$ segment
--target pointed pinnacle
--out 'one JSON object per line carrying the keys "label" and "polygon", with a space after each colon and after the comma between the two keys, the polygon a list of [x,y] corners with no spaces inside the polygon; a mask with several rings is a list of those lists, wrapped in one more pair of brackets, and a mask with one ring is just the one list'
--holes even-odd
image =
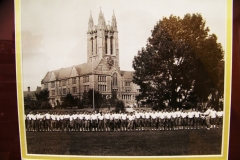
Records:
{"label": "pointed pinnacle", "polygon": [[90,10],[90,18],[88,19],[92,20],[92,12]]}
{"label": "pointed pinnacle", "polygon": [[112,19],[116,19],[115,14],[113,9],[113,14]]}

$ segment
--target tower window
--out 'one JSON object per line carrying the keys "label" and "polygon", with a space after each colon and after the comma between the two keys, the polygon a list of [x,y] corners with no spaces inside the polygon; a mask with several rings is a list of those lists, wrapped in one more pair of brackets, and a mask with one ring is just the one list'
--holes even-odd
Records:
{"label": "tower window", "polygon": [[107,49],[108,51],[107,46],[108,48],[107,43],[108,37],[106,35],[105,40],[105,52],[107,55]]}
{"label": "tower window", "polygon": [[96,56],[98,54],[97,43],[97,36],[95,37],[96,43]]}
{"label": "tower window", "polygon": [[110,50],[112,56],[113,53],[113,37],[111,37],[110,40]]}
{"label": "tower window", "polygon": [[117,74],[115,72],[113,75],[113,84],[112,82],[113,86],[117,86]]}
{"label": "tower window", "polygon": [[91,38],[91,40],[92,46],[91,44],[92,48],[92,56],[93,54],[93,38]]}

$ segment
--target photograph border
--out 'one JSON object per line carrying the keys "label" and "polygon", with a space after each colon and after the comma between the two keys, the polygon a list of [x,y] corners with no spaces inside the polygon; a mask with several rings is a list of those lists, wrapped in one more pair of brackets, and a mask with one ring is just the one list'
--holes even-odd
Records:
{"label": "photograph border", "polygon": [[133,159],[137,158],[146,159],[152,158],[157,159],[157,158],[166,159],[174,159],[178,158],[185,159],[204,159],[208,158],[215,159],[227,159],[228,157],[229,136],[230,120],[231,93],[232,64],[232,16],[233,4],[232,0],[225,0],[226,4],[226,19],[225,17],[226,25],[226,40],[225,38],[226,43],[225,60],[224,94],[224,111],[222,139],[222,144],[221,155],[213,155],[175,156],[125,156],[84,156],[78,155],[80,156],[66,155],[44,155],[28,154],[27,151],[26,134],[25,130],[24,115],[24,109],[22,79],[23,79],[22,74],[22,59],[21,36],[21,0],[16,0],[14,5],[15,9],[15,32],[16,38],[15,36],[16,44],[16,66],[17,88],[18,109],[19,125],[20,142],[21,148],[21,153],[22,159],[80,159],[78,158],[86,159],[84,158],[92,159],[96,159],[115,158],[119,159],[120,158],[124,159],[129,158]]}

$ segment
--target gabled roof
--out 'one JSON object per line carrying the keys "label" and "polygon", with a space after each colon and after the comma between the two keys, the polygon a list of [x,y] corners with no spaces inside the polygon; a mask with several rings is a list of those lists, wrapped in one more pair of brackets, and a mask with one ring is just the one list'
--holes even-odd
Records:
{"label": "gabled roof", "polygon": [[69,68],[61,68],[60,70],[54,71],[56,78],[57,79],[64,79],[69,78],[72,70],[72,67],[67,67]]}
{"label": "gabled roof", "polygon": [[92,73],[92,68],[97,69],[95,68],[99,65],[100,61],[101,60],[97,60],[92,64],[91,62],[87,63],[79,64],[81,65],[76,65],[75,67],[77,70],[79,75],[85,75],[91,73]]}
{"label": "gabled roof", "polygon": [[51,77],[52,72],[54,72],[55,76],[55,78],[59,80],[64,79],[65,79],[69,78],[73,67],[75,67],[77,71],[78,75],[83,76],[81,75],[91,74],[92,72],[92,66],[94,69],[99,65],[100,61],[101,60],[97,60],[92,64],[91,62],[85,63],[78,65],[73,66],[65,68],[60,68],[62,69],[47,72],[47,73],[42,81],[43,83],[45,82],[49,82]]}
{"label": "gabled roof", "polygon": [[35,91],[23,91],[24,97],[30,96],[31,97],[35,97]]}
{"label": "gabled roof", "polygon": [[125,78],[123,79],[131,79],[132,80],[133,79],[134,71],[120,71],[121,76]]}

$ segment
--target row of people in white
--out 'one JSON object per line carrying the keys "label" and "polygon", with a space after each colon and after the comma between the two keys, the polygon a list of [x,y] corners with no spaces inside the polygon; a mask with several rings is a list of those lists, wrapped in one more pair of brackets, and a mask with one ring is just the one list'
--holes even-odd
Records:
{"label": "row of people in white", "polygon": [[[36,113],[30,112],[26,117],[26,122],[27,130],[39,130],[43,128],[46,130],[54,130],[59,129],[70,128],[74,130],[92,130],[90,129],[99,130],[110,130],[111,126],[109,126],[113,123],[114,130],[126,130],[127,128],[132,129],[141,130],[156,129],[160,130],[171,129],[195,128],[199,128],[200,125],[204,125],[205,118],[208,119],[208,117],[212,120],[211,122],[215,127],[216,123],[221,123],[223,115],[223,110],[216,111],[213,109],[209,109],[205,112],[201,112],[193,108],[188,111],[181,110],[181,112],[177,107],[176,111],[174,110],[168,111],[164,110],[160,111],[153,111],[149,110],[145,111],[144,110],[138,111],[131,113],[114,113],[107,111],[106,113],[98,112],[100,113],[92,112],[74,112],[73,114],[66,112],[63,114],[60,112],[53,112],[51,115],[49,112],[45,113]],[[218,121],[214,120],[218,117]]]}

